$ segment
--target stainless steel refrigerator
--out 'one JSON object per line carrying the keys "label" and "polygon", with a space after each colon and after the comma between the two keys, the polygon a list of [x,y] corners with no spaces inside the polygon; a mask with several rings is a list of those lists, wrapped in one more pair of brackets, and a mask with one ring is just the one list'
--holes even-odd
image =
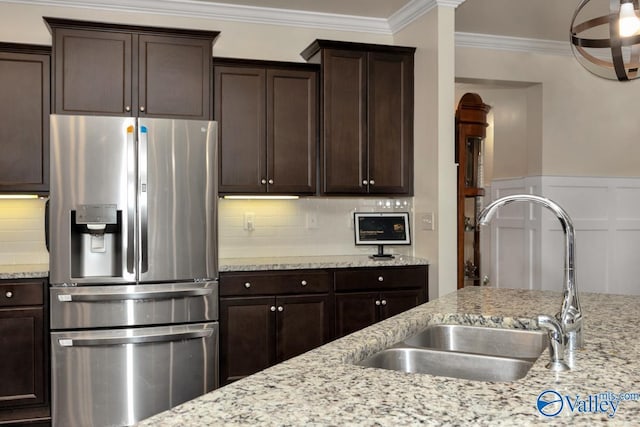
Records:
{"label": "stainless steel refrigerator", "polygon": [[52,417],[54,426],[96,426],[129,425],[214,389],[218,384],[218,320],[216,172],[217,131],[216,122],[114,117],[51,115],[51,187],[48,211],[52,380]]}

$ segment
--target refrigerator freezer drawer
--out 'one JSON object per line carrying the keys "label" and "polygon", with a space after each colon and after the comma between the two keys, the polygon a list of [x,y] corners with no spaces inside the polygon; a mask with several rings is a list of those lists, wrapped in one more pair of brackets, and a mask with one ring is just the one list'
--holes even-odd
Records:
{"label": "refrigerator freezer drawer", "polygon": [[51,330],[107,327],[135,326],[214,321],[218,319],[218,284],[215,280],[208,282],[198,282],[167,284],[97,286],[67,287],[50,287]]}
{"label": "refrigerator freezer drawer", "polygon": [[218,386],[218,322],[209,323],[111,330],[51,332],[52,360],[52,417],[54,426],[120,426],[132,424],[210,391]]}

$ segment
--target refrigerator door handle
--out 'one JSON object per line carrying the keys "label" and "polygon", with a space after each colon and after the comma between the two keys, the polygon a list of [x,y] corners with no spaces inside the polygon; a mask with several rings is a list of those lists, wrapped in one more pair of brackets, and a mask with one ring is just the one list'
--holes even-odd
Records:
{"label": "refrigerator door handle", "polygon": [[135,273],[135,261],[136,257],[135,250],[135,237],[136,233],[135,229],[136,215],[136,183],[137,179],[136,160],[136,154],[134,126],[130,125],[127,129],[127,174],[127,231],[126,266],[127,272],[133,276]]}
{"label": "refrigerator door handle", "polygon": [[212,295],[214,288],[196,288],[191,289],[168,291],[153,291],[129,293],[105,293],[61,294],[57,295],[58,301],[63,302],[92,302],[115,301],[138,300],[146,300],[173,299],[189,297]]}
{"label": "refrigerator door handle", "polygon": [[213,329],[205,329],[207,330],[184,332],[180,332],[168,333],[160,335],[146,335],[130,337],[116,337],[94,338],[79,339],[63,338],[58,339],[59,345],[63,347],[83,347],[106,346],[130,344],[141,344],[146,343],[169,342],[196,339],[210,337],[213,333]]}
{"label": "refrigerator door handle", "polygon": [[147,162],[148,148],[148,131],[146,125],[139,125],[139,159],[138,163],[139,177],[139,201],[140,217],[139,221],[140,233],[140,272],[145,274],[148,270],[148,166]]}

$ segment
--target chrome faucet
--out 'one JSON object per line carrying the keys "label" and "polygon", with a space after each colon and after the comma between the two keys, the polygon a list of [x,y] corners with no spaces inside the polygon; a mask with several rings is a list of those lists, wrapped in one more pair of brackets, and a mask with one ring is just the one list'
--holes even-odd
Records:
{"label": "chrome faucet", "polygon": [[561,223],[565,237],[564,284],[564,295],[561,310],[556,316],[562,329],[564,343],[570,352],[583,348],[583,317],[577,291],[575,277],[575,240],[573,223],[567,212],[556,203],[549,199],[535,195],[521,194],[508,196],[498,199],[487,206],[479,213],[477,221],[479,225],[486,225],[498,208],[516,201],[533,202],[539,204],[551,210]]}

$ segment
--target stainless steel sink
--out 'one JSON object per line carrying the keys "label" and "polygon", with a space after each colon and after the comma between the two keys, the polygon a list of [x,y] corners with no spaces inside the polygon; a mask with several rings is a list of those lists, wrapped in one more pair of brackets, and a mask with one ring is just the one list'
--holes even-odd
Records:
{"label": "stainless steel sink", "polygon": [[450,325],[439,324],[429,326],[424,330],[404,341],[404,343],[410,346],[422,347],[505,357],[521,358],[534,360],[538,358],[547,345],[547,336],[544,332],[538,331],[460,325]]}
{"label": "stainless steel sink", "polygon": [[534,362],[522,359],[491,356],[469,353],[444,351],[423,348],[401,347],[393,347],[381,351],[357,364],[363,366],[393,370],[411,373],[419,373],[481,381],[512,381],[525,377]]}
{"label": "stainless steel sink", "polygon": [[363,366],[394,370],[410,373],[419,373],[481,381],[514,381],[524,377],[536,360],[547,346],[547,337],[544,332],[524,330],[458,325],[432,325],[415,335],[375,354],[357,364]]}

